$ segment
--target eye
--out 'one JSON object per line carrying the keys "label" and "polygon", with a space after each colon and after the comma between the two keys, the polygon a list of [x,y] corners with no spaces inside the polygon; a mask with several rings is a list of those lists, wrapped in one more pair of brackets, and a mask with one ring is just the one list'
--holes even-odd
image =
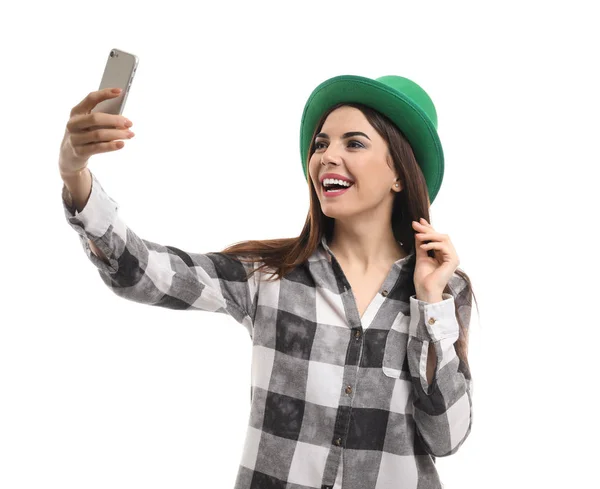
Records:
{"label": "eye", "polygon": [[[355,144],[359,145],[357,146],[350,146],[354,148],[360,147],[358,148],[364,148],[364,145],[360,142],[357,140],[350,140],[348,144],[350,145]],[[315,151],[321,149],[322,149],[321,144],[325,144],[321,141],[317,141],[316,143],[315,141],[314,147]]]}

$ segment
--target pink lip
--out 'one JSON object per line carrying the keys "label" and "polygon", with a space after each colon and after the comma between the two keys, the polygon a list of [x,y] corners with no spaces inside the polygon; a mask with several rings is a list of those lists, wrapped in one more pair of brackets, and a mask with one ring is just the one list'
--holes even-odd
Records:
{"label": "pink lip", "polygon": [[338,179],[346,181],[351,183],[355,183],[347,177],[344,176],[336,173],[326,173],[322,175],[321,176],[319,180],[322,184],[324,179],[329,178]]}
{"label": "pink lip", "polygon": [[324,196],[327,197],[335,197],[339,196],[343,194],[352,188],[352,185],[351,187],[344,189],[340,189],[335,191],[327,192],[322,186],[322,191]]}

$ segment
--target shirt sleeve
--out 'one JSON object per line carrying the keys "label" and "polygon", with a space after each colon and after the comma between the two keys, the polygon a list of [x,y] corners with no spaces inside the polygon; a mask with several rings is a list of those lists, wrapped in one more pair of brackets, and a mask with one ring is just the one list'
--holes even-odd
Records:
{"label": "shirt sleeve", "polygon": [[[175,247],[158,244],[139,237],[118,215],[118,204],[104,190],[97,178],[92,172],[92,187],[90,197],[81,213],[70,207],[70,195],[64,184],[62,191],[62,203],[67,222],[78,233],[81,244],[88,258],[98,270],[101,278],[111,291],[122,298],[144,304],[175,309],[208,311],[227,314],[246,327],[252,338],[257,292],[256,273],[248,280],[246,275],[257,263],[248,263],[218,252],[202,254],[183,251]],[[88,240],[92,241],[106,256],[109,263],[104,262],[92,252]]]}
{"label": "shirt sleeve", "polygon": [[[418,436],[423,441],[426,451],[432,455],[440,457],[451,455],[456,452],[469,435],[472,424],[472,381],[468,368],[459,359],[453,344],[459,339],[459,325],[454,312],[459,312],[463,326],[468,329],[470,321],[470,306],[464,293],[452,294],[444,293],[441,302],[429,303],[416,299],[415,295],[410,297],[410,317],[408,345],[408,365],[415,394],[414,407],[414,418]],[[431,385],[428,384],[426,373],[429,348],[430,342],[434,346],[436,357],[436,366]],[[456,273],[450,285],[457,284],[458,280],[466,284]]]}

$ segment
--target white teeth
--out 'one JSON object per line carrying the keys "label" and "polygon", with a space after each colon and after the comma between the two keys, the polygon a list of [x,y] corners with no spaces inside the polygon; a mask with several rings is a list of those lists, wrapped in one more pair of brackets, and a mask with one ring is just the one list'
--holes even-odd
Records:
{"label": "white teeth", "polygon": [[350,182],[342,181],[344,180],[334,179],[330,179],[328,178],[322,181],[324,186],[335,184],[341,185],[349,187],[352,185]]}

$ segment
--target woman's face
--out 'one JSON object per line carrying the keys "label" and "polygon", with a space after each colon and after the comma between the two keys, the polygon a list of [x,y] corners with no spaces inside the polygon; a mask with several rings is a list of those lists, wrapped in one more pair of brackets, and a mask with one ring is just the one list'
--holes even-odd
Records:
{"label": "woman's face", "polygon": [[[320,132],[315,139],[315,151],[309,162],[309,173],[319,199],[323,213],[329,217],[338,219],[363,214],[372,214],[379,208],[392,205],[395,195],[394,188],[397,192],[402,189],[402,182],[398,187],[394,186],[397,177],[394,171],[386,142],[369,123],[361,111],[353,107],[342,106],[331,112],[326,119]],[[322,176],[327,173],[336,173],[353,182],[352,186],[339,196],[327,196],[322,183]]]}

